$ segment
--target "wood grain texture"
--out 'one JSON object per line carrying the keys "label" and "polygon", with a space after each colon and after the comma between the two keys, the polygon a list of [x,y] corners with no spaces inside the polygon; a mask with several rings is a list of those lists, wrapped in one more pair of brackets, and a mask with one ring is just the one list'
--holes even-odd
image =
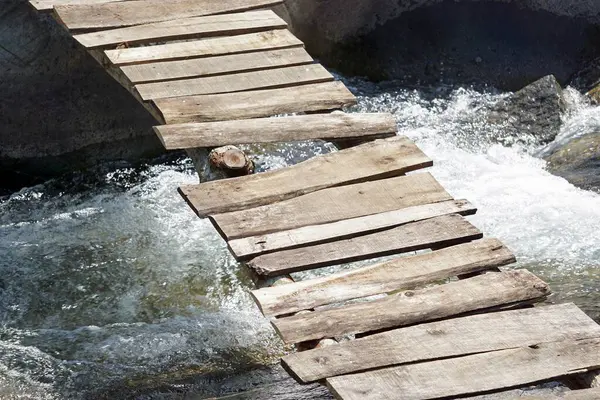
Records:
{"label": "wood grain texture", "polygon": [[86,48],[92,48],[116,46],[122,43],[133,44],[215,36],[232,35],[283,28],[288,25],[270,9],[266,11],[254,11],[241,13],[189,18],[109,30],[75,35],[75,39]]}
{"label": "wood grain texture", "polygon": [[344,150],[316,157],[293,166],[273,171],[243,177],[204,183],[199,185],[187,185],[179,188],[181,194],[199,216],[204,217],[208,215],[233,211],[262,205],[284,200],[326,188],[395,176],[432,165],[431,160],[421,152],[415,144],[403,135],[391,138],[379,140]]}
{"label": "wood grain texture", "polygon": [[333,274],[320,278],[296,282],[287,286],[259,289],[251,292],[258,305],[265,316],[274,316],[287,314],[328,304],[395,291],[411,289],[459,275],[480,272],[516,262],[514,255],[497,239],[483,239],[409,257],[403,257],[350,271]]}
{"label": "wood grain texture", "polygon": [[48,12],[52,11],[55,6],[73,4],[95,4],[110,3],[118,1],[125,1],[123,0],[30,0],[29,2],[36,11],[43,12]]}
{"label": "wood grain texture", "polygon": [[116,66],[135,65],[152,62],[160,62],[226,55],[255,52],[259,51],[289,48],[303,46],[302,42],[286,29],[277,29],[267,31],[231,36],[208,38],[150,46],[126,48],[122,49],[106,50],[105,55],[108,61]]}
{"label": "wood grain texture", "polygon": [[166,149],[178,149],[223,146],[227,144],[242,144],[299,141],[315,139],[352,139],[356,138],[375,139],[396,136],[396,120],[391,114],[385,113],[336,113],[334,114],[320,114],[228,121],[166,125],[154,127],[155,131]]}
{"label": "wood grain texture", "polygon": [[210,216],[217,228],[227,240],[268,234],[274,232],[291,230],[307,226],[324,224],[397,210],[409,207],[452,200],[452,198],[430,173],[426,172],[355,184],[324,189],[295,198],[245,210]]}
{"label": "wood grain texture", "polygon": [[346,400],[362,400],[367,398],[371,400],[398,399],[428,399],[477,393],[524,385],[571,375],[590,367],[596,368],[600,363],[600,339],[589,339],[577,341],[568,340],[541,344],[537,346],[504,350],[419,364],[390,368],[357,374],[328,378],[327,384],[337,397]]}
{"label": "wood grain texture", "polygon": [[342,240],[260,255],[247,263],[258,275],[277,275],[351,262],[423,249],[445,247],[478,239],[483,236],[481,232],[458,214],[451,214],[411,223],[390,229]]}
{"label": "wood grain texture", "polygon": [[332,110],[356,104],[356,99],[346,87],[340,82],[325,82],[327,83],[309,84],[278,89],[260,90],[212,95],[188,96],[153,100],[154,105],[168,124],[192,122],[203,122],[265,117],[283,114],[316,111]]}
{"label": "wood grain texture", "polygon": [[324,338],[374,331],[426,322],[506,305],[543,299],[551,292],[544,282],[526,270],[493,272],[467,279],[423,289],[391,295],[381,299],[324,310],[273,320],[272,324],[286,343],[295,343]]}
{"label": "wood grain texture", "polygon": [[323,67],[319,64],[308,64],[310,65],[295,66],[215,76],[141,84],[136,85],[136,89],[144,100],[184,96],[214,94],[236,92],[260,89],[277,88],[306,84],[333,81],[333,76]]}
{"label": "wood grain texture", "polygon": [[113,2],[86,4],[56,5],[54,9],[57,17],[69,30],[94,30],[118,28],[151,23],[233,12],[239,12],[274,6],[282,3],[281,0],[172,0],[165,1],[160,0],[139,0],[135,1]]}
{"label": "wood grain texture", "polygon": [[353,237],[422,220],[449,214],[471,215],[476,213],[476,208],[464,199],[415,206],[397,210],[325,224],[308,226],[296,229],[232,240],[227,244],[237,260],[245,260],[263,254],[305,246],[319,244]]}
{"label": "wood grain texture", "polygon": [[288,66],[295,66],[313,63],[312,57],[301,47],[271,50],[256,52],[236,54],[171,61],[121,66],[122,71],[132,83],[136,84],[214,75],[253,71]]}
{"label": "wood grain texture", "polygon": [[536,345],[548,342],[594,338],[600,337],[600,326],[573,304],[539,307],[520,310],[483,314],[402,328],[322,348],[287,355],[282,360],[283,365],[300,382],[312,382],[330,377],[394,365],[409,363]]}

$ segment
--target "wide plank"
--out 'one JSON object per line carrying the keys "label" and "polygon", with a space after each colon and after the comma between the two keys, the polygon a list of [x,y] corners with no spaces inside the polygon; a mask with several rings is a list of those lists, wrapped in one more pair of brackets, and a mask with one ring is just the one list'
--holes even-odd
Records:
{"label": "wide plank", "polygon": [[155,23],[75,35],[75,39],[86,48],[113,47],[123,43],[133,44],[215,36],[234,35],[287,27],[287,23],[270,10],[239,13],[198,17]]}
{"label": "wide plank", "polygon": [[70,4],[95,4],[110,3],[125,0],[30,0],[29,2],[33,7],[36,11],[43,12],[48,12],[52,11],[55,6],[65,5]]}
{"label": "wide plank", "polygon": [[321,155],[295,165],[277,170],[263,173],[193,185],[185,185],[178,189],[188,203],[200,217],[258,206],[288,199],[330,187],[344,185],[396,176],[432,165],[432,161],[409,139],[403,135],[387,139],[381,139],[337,152]]}
{"label": "wide plank", "polygon": [[151,23],[233,12],[239,12],[274,6],[282,3],[282,0],[170,0],[138,0],[131,1],[89,4],[58,5],[54,7],[55,14],[60,22],[64,24],[69,30],[94,30],[118,28]]}
{"label": "wide plank", "polygon": [[257,274],[271,276],[351,262],[423,249],[445,247],[481,238],[482,234],[479,230],[459,215],[451,214],[420,221],[373,233],[342,240],[260,255],[247,263]]}
{"label": "wide plank", "polygon": [[452,200],[452,196],[442,187],[430,173],[425,172],[354,184],[329,188],[286,200],[254,208],[210,216],[217,228],[227,240],[268,234],[274,232],[291,230],[307,226],[325,224],[403,209],[409,207]]}
{"label": "wide plank", "polygon": [[154,105],[167,124],[173,124],[191,122],[202,122],[243,119],[273,116],[280,114],[333,110],[356,104],[356,97],[340,82],[332,81],[323,83],[309,84],[278,89],[260,90],[211,95],[189,96],[152,100]]}
{"label": "wide plank", "polygon": [[581,340],[568,340],[515,349],[510,349],[450,359],[384,369],[330,378],[326,379],[328,386],[337,397],[346,400],[389,400],[401,398],[407,400],[430,399],[478,393],[525,385],[572,375],[587,368],[597,368],[600,363],[600,338]]}
{"label": "wide plank", "polygon": [[287,48],[303,46],[302,42],[298,39],[287,29],[276,29],[267,31],[231,36],[208,38],[203,39],[169,43],[158,45],[106,50],[104,54],[109,62],[117,66],[155,62],[163,62],[176,60],[191,59],[201,57],[208,57]]}
{"label": "wide plank", "polygon": [[277,88],[313,83],[333,81],[334,77],[320,64],[308,64],[310,65],[295,66],[215,76],[169,81],[140,84],[135,86],[143,100],[151,100],[159,98],[226,93],[260,89]]}
{"label": "wide plank", "polygon": [[466,200],[455,200],[451,201],[415,206],[397,210],[325,224],[308,226],[296,229],[232,240],[227,244],[237,260],[245,260],[259,255],[303,246],[319,244],[352,237],[422,220],[449,214],[471,215],[476,213],[476,208]]}
{"label": "wide plank", "polygon": [[319,339],[354,334],[410,325],[513,304],[540,300],[546,297],[550,291],[547,285],[534,275],[525,270],[492,272],[466,279],[428,288],[395,294],[376,300],[306,313],[302,313],[289,317],[273,320],[272,324],[285,342],[290,344]]}
{"label": "wide plank", "polygon": [[393,330],[330,346],[287,355],[282,360],[283,365],[299,382],[311,382],[335,376],[395,365],[535,345],[542,343],[566,340],[575,340],[600,337],[600,326],[573,304],[560,305],[484,314],[452,319]]}
{"label": "wide plank", "polygon": [[154,127],[156,133],[167,150],[206,147],[217,147],[226,145],[299,141],[315,139],[375,139],[395,136],[397,130],[395,118],[391,114],[385,113],[336,113],[332,114],[320,114],[228,121],[166,125]]}
{"label": "wide plank", "polygon": [[133,84],[156,82],[168,80],[180,79],[260,70],[288,66],[294,66],[313,63],[314,61],[302,46],[297,48],[282,49],[209,57],[134,65],[127,65],[120,68]]}
{"label": "wide plank", "polygon": [[296,282],[286,285],[259,289],[251,292],[257,304],[265,316],[277,316],[314,308],[323,305],[400,290],[408,290],[455,276],[476,273],[516,262],[514,255],[498,239],[483,239],[417,255],[404,257],[350,271],[333,274],[320,278]]}

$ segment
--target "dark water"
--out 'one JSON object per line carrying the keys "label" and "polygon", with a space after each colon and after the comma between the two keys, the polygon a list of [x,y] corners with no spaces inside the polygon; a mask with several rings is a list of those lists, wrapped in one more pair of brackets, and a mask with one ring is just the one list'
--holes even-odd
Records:
{"label": "dark water", "polygon": [[[203,398],[252,388],[284,379],[282,372],[271,367],[286,350],[247,294],[253,286],[245,271],[231,256],[209,222],[196,218],[176,192],[177,185],[198,182],[190,160],[179,159],[139,168],[106,169],[67,177],[24,190],[0,201],[0,399],[54,399],[135,398],[148,399]],[[600,234],[600,195],[578,189],[545,171],[543,162],[531,155],[540,151],[533,138],[508,136],[500,127],[486,126],[480,107],[498,100],[503,95],[448,88],[436,92],[377,87],[354,81],[348,83],[364,93],[357,110],[390,111],[397,116],[401,133],[412,137],[435,162],[432,172],[455,197],[471,199],[481,210],[471,220],[489,236],[499,237],[517,254],[520,263],[548,280],[557,294],[552,301],[574,301],[595,318],[600,317]],[[254,147],[261,170],[277,168],[329,150],[327,145],[308,144]],[[572,92],[560,140],[600,127],[600,110],[586,104]],[[322,398],[322,392],[308,391],[295,395],[297,399]]]}

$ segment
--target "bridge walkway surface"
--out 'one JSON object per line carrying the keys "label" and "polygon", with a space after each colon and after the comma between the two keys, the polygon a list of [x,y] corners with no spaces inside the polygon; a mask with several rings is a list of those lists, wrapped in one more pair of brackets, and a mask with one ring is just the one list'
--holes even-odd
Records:
{"label": "bridge walkway surface", "polygon": [[[298,351],[282,357],[282,365],[299,383],[323,382],[338,399],[361,399],[517,398],[514,389],[548,381],[568,381],[573,390],[563,396],[569,399],[600,399],[597,371],[600,367],[600,327],[573,304],[541,305],[550,293],[548,285],[527,270],[507,267],[517,260],[498,239],[487,238],[464,217],[477,211],[467,200],[453,198],[429,172],[418,171],[433,163],[410,139],[398,135],[393,115],[382,113],[347,113],[339,111],[357,102],[353,94],[305,51],[303,43],[288,30],[282,0],[148,0],[126,1],[90,0],[31,0],[32,6],[41,13],[51,13],[77,41],[157,119],[156,133],[167,149],[213,148],[228,145],[321,139],[343,144],[342,149],[281,169],[180,187],[180,193],[200,218],[210,218],[237,260],[246,264],[260,279],[252,297],[286,344],[295,344]],[[327,267],[359,262],[331,272]]]}

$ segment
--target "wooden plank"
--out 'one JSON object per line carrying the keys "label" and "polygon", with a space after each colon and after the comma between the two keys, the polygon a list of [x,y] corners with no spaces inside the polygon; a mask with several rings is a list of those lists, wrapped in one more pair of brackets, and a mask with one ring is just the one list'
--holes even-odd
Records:
{"label": "wooden plank", "polygon": [[287,66],[294,66],[313,63],[314,59],[302,47],[283,49],[269,50],[262,52],[257,52],[198,58],[193,59],[131,65],[121,67],[122,71],[132,83],[137,84],[177,79],[216,75],[246,71],[244,72]]}
{"label": "wooden plank", "polygon": [[154,62],[161,62],[202,57],[208,57],[287,48],[303,46],[302,42],[286,29],[276,29],[267,31],[231,36],[208,38],[183,42],[177,42],[158,45],[109,50],[105,51],[105,55],[108,61],[117,66]]}
{"label": "wooden plank", "polygon": [[239,12],[274,6],[282,3],[281,0],[173,0],[166,1],[161,0],[140,0],[132,1],[91,4],[55,5],[55,14],[60,22],[64,24],[69,30],[95,30],[117,28],[143,24],[233,12]]}
{"label": "wooden plank", "polygon": [[573,304],[565,304],[556,306],[538,307],[513,311],[490,313],[413,326],[373,335],[367,337],[330,346],[287,355],[281,360],[284,366],[299,382],[312,382],[330,377],[390,366],[513,348],[536,345],[543,343],[567,340],[576,340],[600,337],[600,326]]}
{"label": "wooden plank", "polygon": [[251,292],[258,305],[265,316],[274,316],[288,314],[328,304],[400,290],[406,290],[443,280],[455,276],[480,272],[516,262],[514,255],[496,239],[484,239],[446,248],[428,253],[407,257],[403,257],[350,271],[329,275],[325,277],[296,282],[288,285],[259,289]]}
{"label": "wooden plank", "polygon": [[397,399],[400,394],[402,399],[429,399],[476,393],[524,385],[571,375],[591,367],[596,368],[600,363],[600,339],[589,339],[577,341],[570,340],[541,344],[537,346],[511,349],[425,363],[396,367],[350,375],[328,378],[327,384],[337,397],[347,400],[361,400],[367,398],[371,400]]}
{"label": "wooden plank", "polygon": [[432,165],[431,160],[410,140],[403,135],[387,139],[382,139],[344,150],[316,157],[290,167],[264,173],[194,185],[186,185],[179,188],[180,193],[197,214],[202,217],[212,214],[228,212],[262,205],[284,200],[330,187],[395,176]]}
{"label": "wooden plank", "polygon": [[319,244],[339,240],[398,226],[409,223],[449,214],[471,215],[476,213],[476,208],[466,200],[451,201],[415,206],[397,210],[325,224],[308,226],[291,230],[233,240],[227,244],[237,260],[245,260],[262,254],[305,246]]}
{"label": "wooden plank", "polygon": [[374,331],[426,322],[486,309],[542,299],[548,295],[550,291],[547,285],[534,275],[524,269],[515,271],[492,272],[467,279],[423,289],[391,295],[381,299],[329,309],[273,320],[272,324],[286,343],[296,343],[311,340]]}
{"label": "wooden plank", "polygon": [[159,98],[238,92],[258,89],[279,88],[304,84],[325,82],[334,80],[333,76],[320,64],[309,64],[311,65],[296,66],[216,76],[170,81],[141,84],[136,85],[136,89],[144,100],[151,100]]}
{"label": "wooden plank", "polygon": [[458,214],[452,214],[407,224],[382,231],[343,240],[261,255],[248,262],[249,266],[261,275],[277,275],[339,264],[423,249],[444,247],[478,239],[483,236],[481,232]]}
{"label": "wooden plank", "polygon": [[[409,207],[452,200],[452,198],[430,173],[426,172],[325,189],[287,200],[259,207],[229,213],[213,215],[211,218],[219,230],[227,240],[268,234],[273,232],[293,230],[302,227],[329,223],[397,210]],[[342,203],[343,207],[331,207]]]}
{"label": "wooden plank", "polygon": [[43,12],[50,12],[55,6],[71,4],[98,4],[116,2],[125,0],[30,0],[29,2],[33,7],[36,11]]}
{"label": "wooden plank", "polygon": [[325,82],[327,83],[310,84],[279,89],[261,90],[212,95],[190,96],[152,100],[155,106],[163,116],[164,121],[169,124],[192,122],[203,122],[263,117],[289,113],[306,112],[337,109],[356,104],[356,99],[341,82]]}
{"label": "wooden plank", "polygon": [[92,48],[116,46],[123,43],[133,44],[215,36],[233,35],[282,28],[286,27],[286,23],[271,10],[189,18],[116,29],[75,35],[75,39],[86,48]]}
{"label": "wooden plank", "polygon": [[337,113],[333,114],[320,114],[241,120],[156,126],[154,129],[166,149],[180,149],[204,147],[217,147],[232,144],[271,143],[276,142],[299,141],[315,139],[354,139],[358,138],[373,139],[395,136],[397,128],[395,119],[391,114],[383,113]]}

